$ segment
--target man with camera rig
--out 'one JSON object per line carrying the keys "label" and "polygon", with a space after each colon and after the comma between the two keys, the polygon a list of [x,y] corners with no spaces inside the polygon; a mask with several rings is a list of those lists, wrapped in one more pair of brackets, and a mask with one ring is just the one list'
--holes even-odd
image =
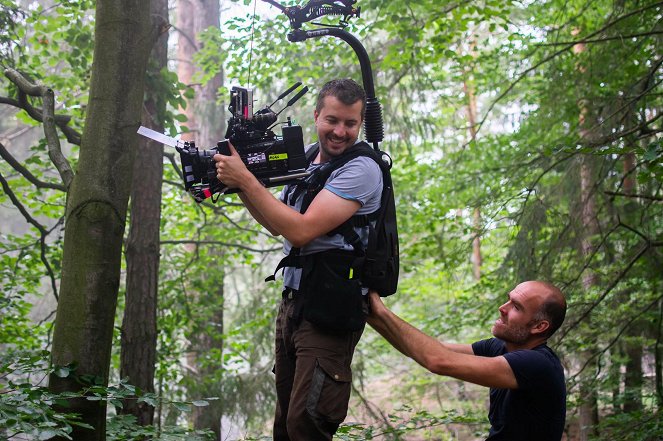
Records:
{"label": "man with camera rig", "polygon": [[[383,182],[381,169],[374,160],[361,155],[333,170],[321,188],[312,188],[317,172],[341,159],[359,145],[358,138],[365,111],[366,94],[361,86],[349,78],[327,82],[319,93],[314,114],[318,143],[308,147],[319,151],[307,168],[311,175],[304,181],[284,188],[279,201],[248,170],[234,148],[230,146],[231,156],[215,155],[217,178],[229,187],[239,189],[239,196],[253,217],[273,234],[284,236],[284,259],[279,266],[284,268],[284,291],[276,322],[275,371],[277,401],[273,435],[275,441],[288,440],[305,441],[330,440],[347,413],[351,387],[351,362],[355,348],[363,332],[368,303],[366,293],[352,267],[355,256],[345,234],[335,230],[347,222],[375,212],[380,206]],[[365,246],[367,242],[367,224],[352,223],[351,231]]]}
{"label": "man with camera rig", "polygon": [[492,326],[493,338],[476,342],[471,345],[444,343],[427,335],[398,317],[383,304],[376,292],[370,292],[371,313],[367,322],[397,349],[433,373],[449,376],[491,388],[489,418],[491,426],[487,440],[524,441],[538,440],[559,441],[562,437],[565,421],[566,392],[563,368],[555,353],[547,346],[547,340],[561,325],[565,317],[566,305],[565,297],[559,289],[549,283],[538,281],[527,281],[516,286],[508,295],[507,301],[499,308],[499,317]]}

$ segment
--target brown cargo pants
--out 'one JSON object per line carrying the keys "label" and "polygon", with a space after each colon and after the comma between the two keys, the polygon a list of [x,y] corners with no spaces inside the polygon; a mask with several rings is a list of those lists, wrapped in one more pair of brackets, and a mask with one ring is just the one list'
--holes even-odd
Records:
{"label": "brown cargo pants", "polygon": [[286,290],[278,312],[276,324],[275,359],[275,373],[277,400],[273,432],[273,441],[316,441],[331,440],[334,434],[347,415],[352,380],[351,363],[354,351],[363,331],[339,333],[327,333],[315,328],[311,323],[298,317],[300,309],[296,291]]}

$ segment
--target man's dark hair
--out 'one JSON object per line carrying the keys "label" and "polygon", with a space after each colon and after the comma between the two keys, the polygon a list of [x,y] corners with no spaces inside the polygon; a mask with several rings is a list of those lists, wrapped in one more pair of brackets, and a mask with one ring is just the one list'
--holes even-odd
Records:
{"label": "man's dark hair", "polygon": [[539,310],[535,315],[534,320],[538,321],[545,320],[549,321],[549,327],[546,331],[546,337],[552,336],[561,326],[565,318],[566,310],[566,302],[565,297],[559,288],[547,282],[540,282],[548,291],[548,296],[541,306]]}
{"label": "man's dark hair", "polygon": [[366,102],[366,93],[362,87],[352,79],[336,79],[328,82],[323,86],[318,95],[316,107],[316,111],[320,112],[324,104],[324,98],[328,96],[336,97],[340,102],[346,105],[352,105],[361,99],[362,105],[361,116],[363,121],[364,118]]}

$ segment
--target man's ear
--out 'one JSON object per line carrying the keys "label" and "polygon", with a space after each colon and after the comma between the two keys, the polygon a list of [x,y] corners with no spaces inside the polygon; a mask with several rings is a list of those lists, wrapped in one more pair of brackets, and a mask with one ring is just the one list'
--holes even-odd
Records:
{"label": "man's ear", "polygon": [[532,335],[533,334],[540,334],[544,333],[549,329],[550,325],[549,321],[547,320],[541,320],[531,328]]}
{"label": "man's ear", "polygon": [[318,109],[314,109],[314,122],[318,123],[317,122],[317,121],[319,114],[317,110]]}

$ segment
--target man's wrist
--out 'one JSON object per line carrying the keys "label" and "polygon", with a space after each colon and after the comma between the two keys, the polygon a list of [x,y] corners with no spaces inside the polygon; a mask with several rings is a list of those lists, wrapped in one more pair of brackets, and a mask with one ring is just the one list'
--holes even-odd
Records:
{"label": "man's wrist", "polygon": [[248,197],[250,197],[257,191],[264,187],[262,183],[251,173],[249,171],[243,178],[238,188],[242,193]]}

